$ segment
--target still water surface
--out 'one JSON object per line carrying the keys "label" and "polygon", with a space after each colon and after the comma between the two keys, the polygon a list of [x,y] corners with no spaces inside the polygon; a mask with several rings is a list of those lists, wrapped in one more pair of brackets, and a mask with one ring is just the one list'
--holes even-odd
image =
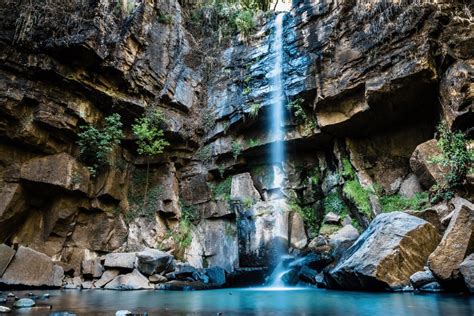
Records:
{"label": "still water surface", "polygon": [[[51,298],[38,300],[39,305],[52,305],[52,309],[18,310],[8,315],[61,315],[59,311],[67,311],[82,315],[115,315],[115,311],[126,309],[136,313],[142,313],[146,312],[150,315],[216,315],[220,313],[227,315],[342,315],[418,315],[445,315],[449,316],[464,315],[474,315],[474,297],[451,294],[378,293],[332,291],[317,289],[304,289],[280,290],[260,288],[250,289],[226,289],[186,292],[154,291],[61,290],[43,291],[33,291],[37,296],[46,293],[51,293]],[[13,292],[20,297],[25,297],[27,292]]]}

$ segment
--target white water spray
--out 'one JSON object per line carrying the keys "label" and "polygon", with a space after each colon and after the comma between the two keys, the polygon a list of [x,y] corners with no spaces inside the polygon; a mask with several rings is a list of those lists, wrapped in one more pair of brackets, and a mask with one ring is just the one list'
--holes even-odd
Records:
{"label": "white water spray", "polygon": [[[271,111],[271,134],[272,138],[271,153],[271,161],[273,165],[273,187],[281,190],[285,176],[283,167],[284,155],[284,93],[282,77],[283,69],[283,24],[285,13],[279,13],[275,19],[275,34],[273,40],[272,47],[275,57],[272,70],[270,73],[270,80],[272,104]],[[282,261],[283,253],[276,253],[279,258],[280,262],[270,277],[270,287],[280,288],[286,286],[282,280],[286,270],[283,266]],[[274,233],[274,238],[279,238],[284,240],[287,234],[286,228],[283,222],[283,214],[276,214]],[[278,248],[276,250],[281,252]]]}

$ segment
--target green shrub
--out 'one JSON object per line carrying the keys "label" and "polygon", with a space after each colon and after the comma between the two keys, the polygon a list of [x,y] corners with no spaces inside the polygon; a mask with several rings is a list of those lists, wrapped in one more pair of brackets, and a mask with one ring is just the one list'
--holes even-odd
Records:
{"label": "green shrub", "polygon": [[146,157],[157,155],[163,153],[164,149],[169,146],[169,142],[164,137],[164,131],[160,128],[164,120],[164,113],[157,109],[152,109],[144,113],[143,117],[138,118],[132,126],[132,130],[136,138],[136,142],[138,146],[137,152],[141,155],[148,156]]}
{"label": "green shrub", "polygon": [[347,179],[352,180],[350,179],[354,179],[356,174],[354,169],[349,159],[345,158],[342,161],[342,170],[341,175]]}
{"label": "green shrub", "polygon": [[228,177],[223,181],[214,186],[211,186],[212,194],[213,192],[213,197],[216,199],[229,201],[230,200],[232,181],[232,177]]}
{"label": "green shrub", "polygon": [[308,184],[313,185],[318,185],[321,180],[321,174],[320,170],[318,166],[317,166],[313,168],[308,176]]}
{"label": "green shrub", "polygon": [[207,163],[211,161],[212,157],[212,147],[209,145],[205,145],[207,146],[202,147],[196,152],[195,157],[205,163]]}
{"label": "green shrub", "polygon": [[255,24],[253,12],[249,10],[244,10],[239,12],[235,19],[235,24],[237,28],[237,30],[241,33],[246,37],[249,36],[254,29],[255,28]]}
{"label": "green shrub", "polygon": [[309,132],[317,127],[317,121],[312,117],[307,114],[303,107],[303,101],[305,101],[301,98],[296,98],[298,99],[293,100],[287,104],[287,107],[294,117],[297,124],[304,125],[304,131]]}
{"label": "green shrub", "polygon": [[249,197],[245,197],[247,198],[244,198],[242,202],[243,202],[243,205],[245,209],[250,209],[254,204],[254,202],[253,198]]}
{"label": "green shrub", "polygon": [[171,14],[165,13],[160,13],[157,19],[159,23],[168,24],[168,25],[172,23],[173,18]]}
{"label": "green shrub", "polygon": [[122,136],[122,124],[120,121],[121,118],[119,114],[115,113],[105,118],[105,124],[103,128],[97,129],[90,125],[80,127],[81,132],[78,135],[79,138],[77,142],[79,146],[81,159],[89,168],[92,177],[95,177],[99,169],[109,164],[108,156],[112,152],[115,145],[119,144]]}
{"label": "green shrub", "polygon": [[156,155],[163,153],[164,149],[169,146],[169,142],[164,137],[164,131],[160,128],[164,120],[164,113],[157,109],[150,109],[146,111],[142,117],[136,119],[134,124],[132,124],[132,130],[134,134],[138,148],[137,149],[138,154],[147,157],[147,163],[146,184],[144,192],[144,202],[143,207],[146,208],[147,201],[149,169],[149,158]]}
{"label": "green shrub", "polygon": [[135,176],[132,183],[134,187],[133,190],[133,195],[131,190],[128,197],[129,205],[129,209],[125,216],[125,220],[127,224],[139,217],[144,217],[150,221],[154,219],[156,214],[156,203],[161,197],[163,190],[161,186],[157,185],[151,188],[148,194],[144,195],[140,194],[142,186],[145,185],[144,176],[138,172]]}
{"label": "green shrub", "polygon": [[248,146],[251,148],[259,146],[263,143],[262,142],[260,139],[252,139],[248,140]]}
{"label": "green shrub", "polygon": [[384,212],[401,211],[410,209],[411,210],[420,210],[429,206],[429,198],[428,193],[424,192],[420,193],[417,193],[414,197],[410,198],[405,198],[397,194],[380,196],[379,200],[381,207],[381,211]]}
{"label": "green shrub", "polygon": [[371,216],[371,207],[369,195],[369,191],[363,187],[357,180],[351,180],[344,183],[343,191],[347,198],[351,200],[358,209],[362,213],[369,217]]}
{"label": "green shrub", "polygon": [[325,197],[323,201],[323,205],[324,211],[325,213],[332,212],[333,212],[340,215],[346,215],[350,212],[348,208],[340,196],[338,192],[332,192]]}
{"label": "green shrub", "polygon": [[242,95],[245,96],[251,93],[251,91],[252,91],[250,87],[245,87],[243,90]]}
{"label": "green shrub", "polygon": [[447,168],[449,170],[445,176],[445,183],[438,183],[433,189],[435,193],[433,198],[434,202],[442,199],[447,200],[451,199],[454,195],[454,191],[462,188],[465,182],[468,173],[474,162],[474,151],[467,148],[468,142],[466,136],[461,132],[453,132],[443,123],[438,126],[438,140],[437,144],[443,153],[439,156],[431,158],[431,162],[435,163]]}
{"label": "green shrub", "polygon": [[241,155],[242,149],[242,144],[238,141],[233,141],[231,145],[231,149],[234,160],[238,160],[236,159]]}
{"label": "green shrub", "polygon": [[261,108],[261,104],[259,103],[251,103],[249,107],[249,114],[252,119],[258,118],[257,117],[259,112]]}
{"label": "green shrub", "polygon": [[205,131],[209,131],[213,129],[215,127],[216,121],[216,116],[213,111],[212,113],[209,109],[205,111],[202,117],[202,121]]}

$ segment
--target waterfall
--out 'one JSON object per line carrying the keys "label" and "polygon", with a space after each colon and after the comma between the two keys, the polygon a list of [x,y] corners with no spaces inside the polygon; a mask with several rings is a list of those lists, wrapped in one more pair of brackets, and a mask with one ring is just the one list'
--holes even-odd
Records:
{"label": "waterfall", "polygon": [[[270,72],[271,101],[271,119],[270,128],[272,141],[271,148],[271,162],[273,165],[273,187],[281,190],[285,176],[283,167],[284,157],[284,109],[285,103],[283,83],[282,79],[283,67],[283,25],[285,14],[280,12],[275,18],[274,35],[272,44],[272,48],[275,58],[273,64],[273,68]],[[269,284],[273,287],[284,287],[282,277],[285,271],[283,268],[282,261],[284,254],[282,249],[278,246],[275,250],[279,263],[272,274]],[[275,225],[273,238],[285,240],[287,237],[287,232],[282,222],[281,214],[276,214]]]}

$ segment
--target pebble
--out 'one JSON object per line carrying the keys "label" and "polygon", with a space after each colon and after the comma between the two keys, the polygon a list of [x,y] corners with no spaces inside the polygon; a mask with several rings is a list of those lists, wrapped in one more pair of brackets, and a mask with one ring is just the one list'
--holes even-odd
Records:
{"label": "pebble", "polygon": [[48,298],[51,296],[49,295],[51,294],[47,293],[43,295],[44,298]]}
{"label": "pebble", "polygon": [[120,310],[118,311],[117,311],[115,315],[118,316],[123,316],[132,315],[132,312],[131,312],[127,310]]}
{"label": "pebble", "polygon": [[24,308],[31,307],[35,305],[35,301],[29,298],[22,298],[15,302],[14,305],[17,308]]}
{"label": "pebble", "polygon": [[11,309],[5,306],[0,306],[0,313],[7,313],[11,312]]}
{"label": "pebble", "polygon": [[34,295],[31,291],[30,293],[29,291],[28,296],[34,296]]}

